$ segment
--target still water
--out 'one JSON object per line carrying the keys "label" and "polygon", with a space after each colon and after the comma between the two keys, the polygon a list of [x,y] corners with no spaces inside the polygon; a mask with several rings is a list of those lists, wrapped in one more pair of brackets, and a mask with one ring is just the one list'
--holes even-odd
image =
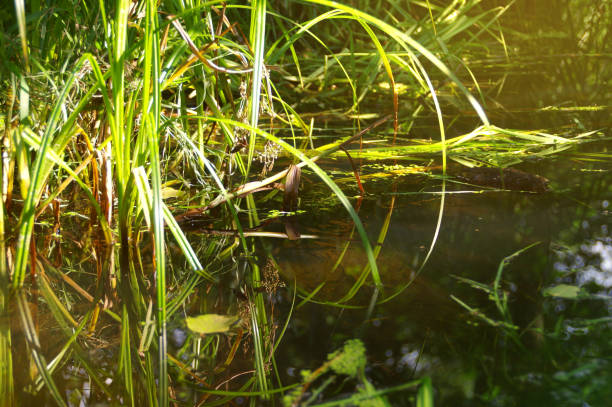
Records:
{"label": "still water", "polygon": [[[365,256],[348,216],[340,205],[322,208],[319,203],[333,200],[317,186],[316,176],[305,173],[300,208],[306,212],[293,221],[301,233],[320,236],[315,240],[273,242],[261,239],[278,261],[281,274],[289,286],[297,285],[299,307],[295,309],[277,356],[279,371],[285,382],[300,382],[300,369],[315,369],[325,361],[326,355],[350,338],[359,337],[365,342],[368,358],[367,376],[380,389],[430,375],[434,386],[436,405],[455,406],[491,405],[498,406],[605,406],[612,400],[612,233],[612,165],[609,140],[572,149],[552,159],[528,161],[514,168],[549,179],[548,192],[536,193],[493,190],[480,191],[457,184],[448,184],[441,226],[430,259],[422,266],[432,243],[440,207],[440,182],[412,175],[384,181],[364,182],[367,194],[362,202],[354,201],[374,243],[388,222],[378,262],[385,288],[378,301],[410,283],[396,298],[368,310],[374,288],[367,285],[347,303],[356,310],[329,304],[344,297],[364,269]],[[572,27],[569,21],[591,21],[591,29],[597,25],[585,4],[575,10],[562,1],[554,7],[522,1],[505,22],[533,33],[521,46],[517,59],[505,65],[501,59],[476,61],[471,66],[479,79],[505,82],[494,103],[486,108],[494,123],[511,128],[543,129],[560,134],[572,134],[589,129],[602,129],[602,135],[610,137],[610,84],[609,44],[601,41],[601,31]],[[411,134],[426,138],[434,121],[424,118]],[[290,309],[291,293],[278,297],[281,322]],[[452,122],[449,132],[474,128],[468,116]],[[388,396],[395,406],[414,402],[413,393]],[[529,246],[506,263],[498,275],[502,260]],[[318,289],[312,300],[328,304],[299,301]],[[606,18],[607,2],[598,3],[604,10],[597,21]],[[497,275],[498,281],[498,304],[493,293]],[[359,195],[356,185],[349,186],[350,194]],[[326,163],[329,170],[340,163]]]}
{"label": "still water", "polygon": [[[367,345],[371,378],[382,387],[430,374],[440,405],[541,405],[554,402],[563,405],[605,405],[610,395],[610,339],[612,271],[612,237],[609,232],[612,191],[609,161],[583,162],[578,158],[564,157],[528,168],[549,179],[551,191],[542,194],[496,191],[470,193],[462,187],[448,193],[441,228],[429,261],[416,276],[429,248],[439,208],[439,199],[427,193],[407,194],[413,186],[398,180],[390,224],[378,261],[386,295],[414,278],[414,282],[393,300],[375,307],[371,315],[363,309],[349,310],[326,305],[306,304],[295,312],[277,358],[285,376],[298,380],[299,369],[317,367],[329,352],[357,334]],[[348,291],[366,263],[359,240],[354,237],[340,265],[331,271],[345,249],[345,242],[351,239],[351,226],[339,207],[315,219],[304,216],[302,232],[321,236],[321,240],[288,241],[275,245],[282,275],[307,293],[326,282],[314,299],[337,302]],[[382,197],[364,201],[360,212],[374,242],[389,213],[393,193],[381,186]],[[496,306],[490,292],[502,259],[532,244],[503,268],[500,289],[506,294],[509,312],[505,317]],[[550,295],[552,287],[580,287],[577,296]],[[348,304],[367,306],[369,298],[358,297]],[[506,331],[500,324],[509,322],[516,327]],[[397,395],[397,403],[409,402]]]}

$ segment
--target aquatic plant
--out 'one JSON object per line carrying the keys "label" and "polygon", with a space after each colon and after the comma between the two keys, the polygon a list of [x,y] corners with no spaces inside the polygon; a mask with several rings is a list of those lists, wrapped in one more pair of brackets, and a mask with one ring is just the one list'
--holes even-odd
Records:
{"label": "aquatic plant", "polygon": [[[416,405],[421,407],[432,406],[431,381],[427,378],[420,381],[415,381],[387,389],[376,389],[368,380],[365,374],[366,358],[366,350],[362,342],[357,339],[347,340],[342,348],[330,353],[327,358],[327,362],[313,371],[301,370],[300,375],[303,380],[301,386],[293,390],[282,399],[285,406],[317,406],[352,405],[366,407],[386,406],[390,405],[384,394],[410,389],[418,388],[417,400]],[[325,401],[324,394],[330,392],[330,388],[344,375],[358,383],[355,389],[339,399],[331,401]],[[341,388],[346,386],[346,378],[340,384]]]}

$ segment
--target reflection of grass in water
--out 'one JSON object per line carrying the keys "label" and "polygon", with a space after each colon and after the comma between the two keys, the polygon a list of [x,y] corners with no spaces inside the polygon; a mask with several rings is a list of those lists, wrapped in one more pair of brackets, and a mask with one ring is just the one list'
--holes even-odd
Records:
{"label": "reflection of grass in water", "polygon": [[[323,0],[310,0],[311,6],[291,6],[291,10],[259,0],[247,7],[197,2],[188,7],[171,3],[117,1],[114,6],[101,3],[84,6],[61,1],[48,10],[16,0],[14,10],[3,10],[3,25],[10,33],[2,38],[3,46],[21,59],[5,58],[2,80],[6,113],[2,118],[9,165],[2,167],[6,199],[0,205],[1,233],[0,253],[15,239],[15,251],[0,261],[0,365],[0,404],[9,405],[42,392],[65,406],[65,390],[56,382],[62,373],[84,369],[83,379],[94,383],[94,397],[134,405],[168,405],[171,398],[190,403],[226,403],[240,396],[269,398],[284,391],[273,354],[283,336],[275,328],[272,292],[264,295],[265,277],[254,254],[254,242],[245,236],[241,215],[246,214],[249,229],[260,225],[253,190],[234,191],[255,178],[253,161],[264,140],[279,146],[296,162],[304,163],[333,192],[326,197],[343,203],[365,248],[368,264],[360,268],[354,286],[332,305],[346,306],[370,277],[379,290],[384,284],[375,264],[390,224],[392,205],[373,249],[355,209],[336,182],[344,177],[324,171],[308,158],[331,153],[347,139],[340,137],[313,151],[315,122],[302,119],[297,109],[324,103],[343,107],[329,113],[362,120],[371,94],[391,96],[382,110],[393,112],[396,137],[400,92],[415,115],[400,128],[411,129],[419,112],[435,111],[444,129],[434,83],[449,90],[444,100],[456,103],[466,97],[486,125],[462,137],[444,141],[350,151],[354,158],[424,160],[446,154],[464,164],[484,163],[506,167],[528,156],[545,157],[572,145],[583,139],[501,129],[490,125],[479,103],[447,65],[462,71],[456,59],[439,56],[478,50],[481,41],[497,38],[489,34],[505,8],[480,9],[476,0],[443,6],[418,4],[398,22],[381,3],[362,10]],[[185,205],[184,191],[199,190],[190,206],[211,208],[237,236],[189,238],[165,202]],[[189,336],[169,347],[168,337],[180,332],[185,314],[244,314],[244,336]],[[36,287],[63,334],[64,344],[55,354],[44,354],[25,291]],[[13,383],[11,352],[26,352],[39,371],[30,383]],[[11,300],[16,303],[29,347],[11,343],[10,328],[5,320]],[[89,205],[81,212],[83,236],[62,235],[63,220],[77,200]],[[114,345],[105,366],[95,362],[85,349],[96,344],[88,335],[98,335]],[[48,203],[55,234],[43,242],[35,233],[37,217],[45,217]],[[424,379],[416,404],[428,405],[432,386]],[[4,231],[22,198],[18,231]],[[374,390],[360,372],[359,379],[368,396],[405,389]],[[245,336],[250,344],[246,368],[237,355]],[[71,403],[90,401],[74,389]],[[183,260],[166,263],[167,248],[173,256]],[[481,102],[487,95],[473,82]],[[424,99],[433,95],[436,110]],[[89,303],[87,311],[78,311],[81,302]],[[313,292],[302,300],[315,300]],[[434,82],[428,75],[440,72]],[[233,391],[217,390],[226,385]]]}
{"label": "reflection of grass in water", "polygon": [[[499,359],[493,361],[503,365],[500,369],[504,374],[499,378],[488,383],[480,397],[486,401],[522,399],[525,405],[539,405],[552,399],[563,400],[562,406],[585,402],[597,404],[609,397],[609,363],[598,355],[606,354],[610,344],[601,343],[599,338],[604,337],[609,330],[610,317],[585,319],[583,315],[597,315],[597,307],[586,300],[609,300],[609,297],[590,294],[585,289],[574,285],[560,284],[550,287],[541,287],[538,291],[542,298],[540,308],[532,321],[525,321],[523,327],[513,321],[512,308],[522,308],[513,297],[522,296],[520,292],[503,288],[505,279],[512,281],[512,277],[505,277],[503,273],[509,274],[511,270],[505,270],[511,261],[536,244],[533,244],[503,259],[499,266],[493,284],[485,284],[466,278],[455,276],[457,280],[485,294],[491,307],[473,307],[454,295],[450,297],[468,312],[468,324],[472,326],[485,325],[497,332],[494,342]],[[497,314],[497,318],[485,309],[492,308]],[[566,311],[552,310],[562,304]],[[523,320],[525,316],[515,315]]]}

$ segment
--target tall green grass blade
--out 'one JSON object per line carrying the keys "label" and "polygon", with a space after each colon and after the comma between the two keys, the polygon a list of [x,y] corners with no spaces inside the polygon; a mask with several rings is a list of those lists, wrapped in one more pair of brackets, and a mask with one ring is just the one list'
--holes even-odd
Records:
{"label": "tall green grass blade", "polygon": [[[147,134],[152,186],[151,213],[154,243],[154,265],[156,272],[156,276],[158,339],[158,370],[159,380],[158,405],[164,407],[168,405],[167,338],[166,279],[165,269],[164,224],[162,192],[161,169],[159,153],[159,120],[161,112],[160,67],[157,6],[156,0],[147,0],[146,7],[145,56],[143,98],[143,106],[145,118],[145,130]],[[152,97],[149,98],[150,84],[152,84]]]}
{"label": "tall green grass blade", "polygon": [[[0,407],[8,407],[13,405],[14,399],[13,367],[12,358],[11,335],[9,309],[9,289],[10,285],[9,276],[6,259],[5,232],[5,204],[0,193]],[[4,165],[0,164],[0,180],[4,179]]]}
{"label": "tall green grass blade", "polygon": [[[115,156],[115,163],[117,175],[116,178],[119,202],[123,201],[123,196],[130,173],[130,149],[129,135],[125,133],[124,122],[125,79],[124,74],[126,58],[127,45],[128,16],[131,4],[130,0],[116,0],[116,14],[114,23],[113,49],[111,63],[112,81],[113,117],[114,121],[112,130],[113,144],[113,149]],[[120,217],[119,222],[123,225],[127,220]],[[122,227],[120,227],[120,233],[124,232]]]}
{"label": "tall green grass blade", "polygon": [[30,105],[30,89],[24,76],[20,74],[19,95],[20,109],[20,113],[19,117],[22,122],[27,122],[28,117],[30,113],[29,107]]}
{"label": "tall green grass blade", "polygon": [[[10,320],[9,304],[10,282],[10,278],[6,255],[6,247],[5,242],[6,236],[5,224],[6,210],[4,200],[4,181],[1,181],[2,187],[0,190],[0,407],[9,407],[13,405],[14,399],[13,367],[12,354]],[[7,169],[2,161],[0,164],[0,180],[8,179]],[[5,130],[4,137],[10,139],[10,133],[9,126],[5,125]],[[12,111],[15,94],[8,110],[8,117],[12,117]],[[11,85],[12,90],[14,93],[14,83],[12,80]]]}
{"label": "tall green grass blade", "polygon": [[128,401],[131,406],[135,406],[133,378],[131,354],[129,315],[125,302],[122,306],[121,327],[121,336],[119,360],[119,368],[118,372],[123,379],[124,387],[128,397]]}
{"label": "tall green grass blade", "polygon": [[421,384],[417,393],[417,397],[416,404],[417,407],[434,407],[433,388],[430,377],[426,377],[421,380]]}
{"label": "tall green grass blade", "polygon": [[[264,63],[265,38],[266,24],[266,10],[267,0],[252,0],[251,13],[250,38],[254,53],[251,96],[250,121],[251,128],[257,128],[259,119],[261,91],[265,68]],[[256,133],[251,130],[250,135],[247,168],[248,175],[253,158],[256,141]]]}
{"label": "tall green grass blade", "polygon": [[27,40],[26,25],[25,4],[24,0],[14,0],[16,18],[18,27],[21,45],[21,49],[22,53],[25,70],[27,72],[29,72],[29,56]]}

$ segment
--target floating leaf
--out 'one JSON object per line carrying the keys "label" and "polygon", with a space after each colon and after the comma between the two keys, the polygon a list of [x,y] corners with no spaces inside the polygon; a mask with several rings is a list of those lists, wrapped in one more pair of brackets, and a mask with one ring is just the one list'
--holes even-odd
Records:
{"label": "floating leaf", "polygon": [[227,332],[241,319],[237,316],[229,316],[214,314],[206,314],[198,316],[186,318],[187,327],[194,332],[202,335],[206,334],[221,333]]}
{"label": "floating leaf", "polygon": [[581,288],[577,286],[569,285],[565,284],[561,284],[556,286],[547,288],[543,290],[543,296],[549,296],[558,297],[568,299],[576,299],[581,293]]}

